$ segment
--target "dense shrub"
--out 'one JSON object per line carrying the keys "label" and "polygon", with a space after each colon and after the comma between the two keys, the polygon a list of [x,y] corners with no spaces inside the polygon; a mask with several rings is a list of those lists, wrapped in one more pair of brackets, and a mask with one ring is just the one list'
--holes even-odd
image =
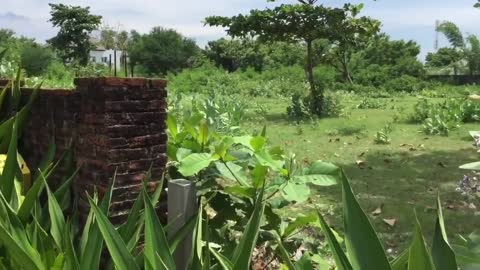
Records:
{"label": "dense shrub", "polygon": [[480,119],[480,105],[469,100],[449,99],[439,103],[432,102],[427,99],[423,99],[414,105],[414,112],[409,117],[409,121],[416,123],[422,123],[422,131],[429,135],[440,135],[447,136],[451,130],[458,128],[461,123],[477,121]]}
{"label": "dense shrub", "polygon": [[187,69],[175,75],[171,73],[168,77],[169,81],[169,89],[171,92],[190,93],[213,93],[227,95],[237,94],[247,96],[256,96],[277,97],[278,95],[288,97],[295,93],[303,94],[308,91],[303,72],[299,67],[286,67],[275,70],[267,70],[262,73],[257,73],[250,69],[229,73],[210,64],[206,64],[200,67],[192,69]]}
{"label": "dense shrub", "polygon": [[318,108],[315,107],[315,102],[310,95],[304,96],[297,94],[292,95],[291,102],[287,109],[287,114],[289,118],[297,120],[302,118],[309,117],[337,117],[341,115],[344,108],[340,100],[339,94],[332,93],[328,93],[324,96],[321,108],[322,108],[320,116],[318,113]]}
{"label": "dense shrub", "polygon": [[49,49],[34,43],[32,44],[25,45],[22,49],[20,53],[20,64],[21,68],[25,70],[28,76],[37,76],[42,75],[45,70],[50,64],[54,60],[53,52]]}
{"label": "dense shrub", "polygon": [[400,92],[405,92],[410,93],[419,91],[425,88],[425,86],[424,82],[412,76],[406,75],[402,75],[401,77],[395,78],[386,82],[384,87],[389,91]]}
{"label": "dense shrub", "polygon": [[387,107],[387,103],[385,101],[374,99],[368,98],[364,98],[359,104],[355,106],[355,108],[360,109],[384,109]]}

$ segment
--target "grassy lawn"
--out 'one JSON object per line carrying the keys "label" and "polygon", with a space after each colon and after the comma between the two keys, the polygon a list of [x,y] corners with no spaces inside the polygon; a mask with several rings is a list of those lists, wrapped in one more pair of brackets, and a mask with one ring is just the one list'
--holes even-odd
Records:
{"label": "grassy lawn", "polygon": [[[361,98],[348,97],[343,101],[350,117],[308,121],[298,124],[286,120],[285,111],[287,101],[267,99],[259,99],[254,102],[270,109],[265,118],[253,117],[246,125],[249,130],[260,129],[265,121],[268,128],[268,137],[272,145],[282,145],[286,150],[297,154],[299,161],[307,163],[317,160],[330,161],[342,166],[351,179],[353,187],[365,211],[369,213],[386,247],[394,250],[407,244],[412,237],[408,234],[413,230],[414,209],[422,223],[425,234],[430,242],[435,223],[435,204],[437,193],[441,193],[447,228],[453,242],[456,234],[468,234],[477,229],[479,224],[473,221],[479,219],[480,211],[469,208],[467,202],[455,189],[463,174],[458,165],[478,160],[478,155],[472,146],[472,141],[468,134],[468,130],[479,130],[478,125],[464,124],[447,137],[435,136],[427,136],[420,132],[420,125],[409,124],[404,121],[392,124],[391,143],[387,145],[374,144],[374,134],[387,124],[392,122],[397,108],[402,107],[406,109],[403,115],[410,113],[418,98],[414,97],[406,97],[383,99],[388,104],[387,109],[376,109],[362,110],[354,108]],[[298,205],[298,213],[307,213],[317,207],[323,209],[330,221],[341,229],[341,197],[340,186],[318,189],[311,203]],[[395,219],[394,226],[387,225],[383,219]],[[378,208],[383,209],[375,216],[371,213]]]}

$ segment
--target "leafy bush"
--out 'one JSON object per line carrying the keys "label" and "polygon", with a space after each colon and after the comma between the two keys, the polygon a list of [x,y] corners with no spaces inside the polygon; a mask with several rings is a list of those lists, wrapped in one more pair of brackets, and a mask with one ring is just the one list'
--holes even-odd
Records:
{"label": "leafy bush", "polygon": [[333,93],[327,93],[323,99],[323,103],[321,106],[322,110],[321,115],[317,115],[317,109],[313,99],[310,95],[302,97],[300,94],[293,94],[291,100],[291,104],[287,108],[287,115],[292,119],[297,120],[308,117],[337,117],[341,115],[344,108],[340,100],[339,96]]}
{"label": "leafy bush", "polygon": [[22,49],[20,53],[20,64],[21,68],[25,70],[28,76],[39,76],[43,74],[45,70],[50,64],[54,60],[53,52],[49,49],[34,43],[32,44],[25,45]]}
{"label": "leafy bush", "polygon": [[354,107],[357,109],[386,109],[387,105],[387,103],[381,100],[368,98],[364,98],[359,104]]}
{"label": "leafy bush", "polygon": [[431,102],[427,99],[422,99],[414,105],[414,112],[409,117],[410,122],[423,123],[422,130],[429,135],[439,135],[448,136],[450,131],[459,127],[461,123],[471,122],[479,120],[480,110],[480,104],[474,102],[470,100],[448,99],[442,102],[436,103]]}
{"label": "leafy bush", "polygon": [[375,134],[374,141],[377,144],[390,144],[391,140],[390,137],[391,131],[392,133],[392,128],[391,124],[387,124],[379,131]]}
{"label": "leafy bush", "polygon": [[407,75],[402,75],[402,76],[391,80],[385,83],[384,87],[389,91],[400,92],[405,92],[410,93],[419,91],[425,88],[425,84],[422,81],[415,77]]}
{"label": "leafy bush", "polygon": [[209,64],[206,64],[200,67],[192,69],[187,69],[175,75],[171,74],[168,77],[170,82],[169,89],[171,92],[192,93],[204,93],[202,94],[214,93],[218,95],[233,95],[254,96],[277,97],[279,96],[288,97],[296,93],[303,94],[307,92],[308,88],[304,78],[303,70],[293,67],[286,67],[275,70],[267,70],[262,73],[252,72],[250,70],[228,73]]}
{"label": "leafy bush", "polygon": [[302,119],[306,117],[310,116],[310,110],[307,103],[307,105],[305,105],[304,100],[300,94],[293,94],[291,98],[291,103],[287,108],[287,114],[289,118],[296,120]]}

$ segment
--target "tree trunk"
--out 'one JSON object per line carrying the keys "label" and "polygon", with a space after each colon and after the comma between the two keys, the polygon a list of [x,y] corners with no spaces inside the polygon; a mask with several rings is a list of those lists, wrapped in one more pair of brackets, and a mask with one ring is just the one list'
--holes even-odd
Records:
{"label": "tree trunk", "polygon": [[350,70],[349,71],[347,56],[344,54],[343,53],[341,62],[343,70],[342,74],[344,81],[349,82],[347,83],[353,84],[353,81],[351,77]]}
{"label": "tree trunk", "polygon": [[320,117],[322,113],[323,102],[324,96],[323,89],[317,88],[315,84],[313,72],[313,56],[312,41],[307,39],[307,67],[306,69],[307,77],[310,87],[310,109],[312,113]]}

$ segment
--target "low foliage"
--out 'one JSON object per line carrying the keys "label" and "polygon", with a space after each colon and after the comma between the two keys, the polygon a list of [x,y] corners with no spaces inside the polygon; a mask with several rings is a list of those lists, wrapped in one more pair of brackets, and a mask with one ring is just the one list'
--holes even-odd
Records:
{"label": "low foliage", "polygon": [[409,121],[416,123],[422,122],[422,131],[428,135],[440,135],[447,136],[451,130],[458,128],[461,123],[465,123],[477,121],[479,120],[480,110],[480,106],[479,104],[469,100],[449,99],[439,103],[434,103],[427,99],[421,99],[414,107],[414,112],[409,116]]}
{"label": "low foliage", "polygon": [[391,124],[387,124],[379,131],[375,134],[374,141],[377,144],[389,144],[391,143],[390,134],[392,132],[392,128]]}

